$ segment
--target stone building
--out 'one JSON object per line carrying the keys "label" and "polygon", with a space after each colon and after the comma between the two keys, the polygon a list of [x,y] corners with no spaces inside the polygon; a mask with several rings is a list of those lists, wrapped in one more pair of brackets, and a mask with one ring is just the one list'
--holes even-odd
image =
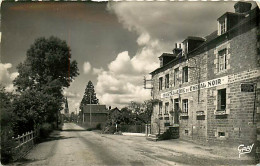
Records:
{"label": "stone building", "polygon": [[251,4],[246,2],[238,2],[234,5],[235,13],[226,12],[216,20],[217,30],[206,37],[197,37],[189,36],[180,44],[176,44],[172,53],[164,53],[159,57],[160,63],[160,67],[151,72],[153,88],[152,91],[152,97],[154,101],[151,129],[153,134],[163,133],[171,126],[179,126],[179,132],[180,138],[204,143],[215,144],[237,145],[241,144],[250,145],[254,143],[256,148],[259,138],[256,133],[260,131],[257,126],[260,128],[259,118],[260,114],[259,99],[260,75],[259,70],[260,64],[259,7],[251,9]]}

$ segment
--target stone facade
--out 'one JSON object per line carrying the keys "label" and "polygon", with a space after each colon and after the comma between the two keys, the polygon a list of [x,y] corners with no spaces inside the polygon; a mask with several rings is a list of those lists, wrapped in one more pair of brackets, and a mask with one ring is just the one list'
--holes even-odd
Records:
{"label": "stone facade", "polygon": [[[260,95],[260,72],[259,55],[260,57],[259,26],[258,22],[260,9],[256,8],[246,12],[250,16],[244,17],[224,33],[213,33],[199,46],[186,54],[172,54],[172,60],[151,73],[153,82],[152,97],[154,100],[153,112],[151,122],[151,130],[153,134],[163,133],[167,130],[168,126],[179,126],[179,132],[180,138],[202,143],[213,144],[233,145],[237,146],[241,144],[250,145],[254,143],[255,147],[259,146],[260,136],[260,107],[259,103]],[[166,77],[169,73],[169,86],[165,86]],[[250,88],[246,90],[240,90],[243,85]],[[188,73],[188,81],[185,81],[185,76]],[[184,72],[185,67],[188,67],[188,72]],[[159,90],[159,84],[163,87]]]}

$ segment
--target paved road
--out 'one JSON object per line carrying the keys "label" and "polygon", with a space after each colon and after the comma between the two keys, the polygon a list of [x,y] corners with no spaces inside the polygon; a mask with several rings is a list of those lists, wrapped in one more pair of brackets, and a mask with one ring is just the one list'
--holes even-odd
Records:
{"label": "paved road", "polygon": [[148,141],[143,137],[132,136],[112,135],[104,135],[89,131],[85,131],[80,127],[72,123],[65,123],[62,131],[56,131],[52,134],[50,139],[37,145],[26,157],[26,160],[20,165],[33,165],[66,166],[79,166],[102,165],[127,165],[131,166],[154,165],[209,165],[232,164],[239,165],[244,163],[235,158],[231,159],[226,156],[220,156],[212,152],[212,149],[208,148],[204,148],[187,143],[178,140],[174,141],[170,141],[154,142]]}

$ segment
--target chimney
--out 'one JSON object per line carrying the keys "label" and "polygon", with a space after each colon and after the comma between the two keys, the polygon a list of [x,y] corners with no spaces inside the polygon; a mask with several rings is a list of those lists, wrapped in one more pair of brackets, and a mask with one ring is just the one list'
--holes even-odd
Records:
{"label": "chimney", "polygon": [[252,3],[251,5],[251,3],[239,1],[240,2],[237,2],[234,6],[236,14],[237,13],[245,13],[251,10]]}
{"label": "chimney", "polygon": [[181,50],[181,44],[180,42],[179,47]]}
{"label": "chimney", "polygon": [[175,43],[175,48],[177,48],[177,43]]}

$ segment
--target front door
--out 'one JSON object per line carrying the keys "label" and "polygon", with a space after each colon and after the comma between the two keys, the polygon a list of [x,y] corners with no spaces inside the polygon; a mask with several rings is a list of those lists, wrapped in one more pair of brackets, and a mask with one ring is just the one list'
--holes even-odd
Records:
{"label": "front door", "polygon": [[179,124],[179,99],[174,99],[174,122],[175,124]]}

